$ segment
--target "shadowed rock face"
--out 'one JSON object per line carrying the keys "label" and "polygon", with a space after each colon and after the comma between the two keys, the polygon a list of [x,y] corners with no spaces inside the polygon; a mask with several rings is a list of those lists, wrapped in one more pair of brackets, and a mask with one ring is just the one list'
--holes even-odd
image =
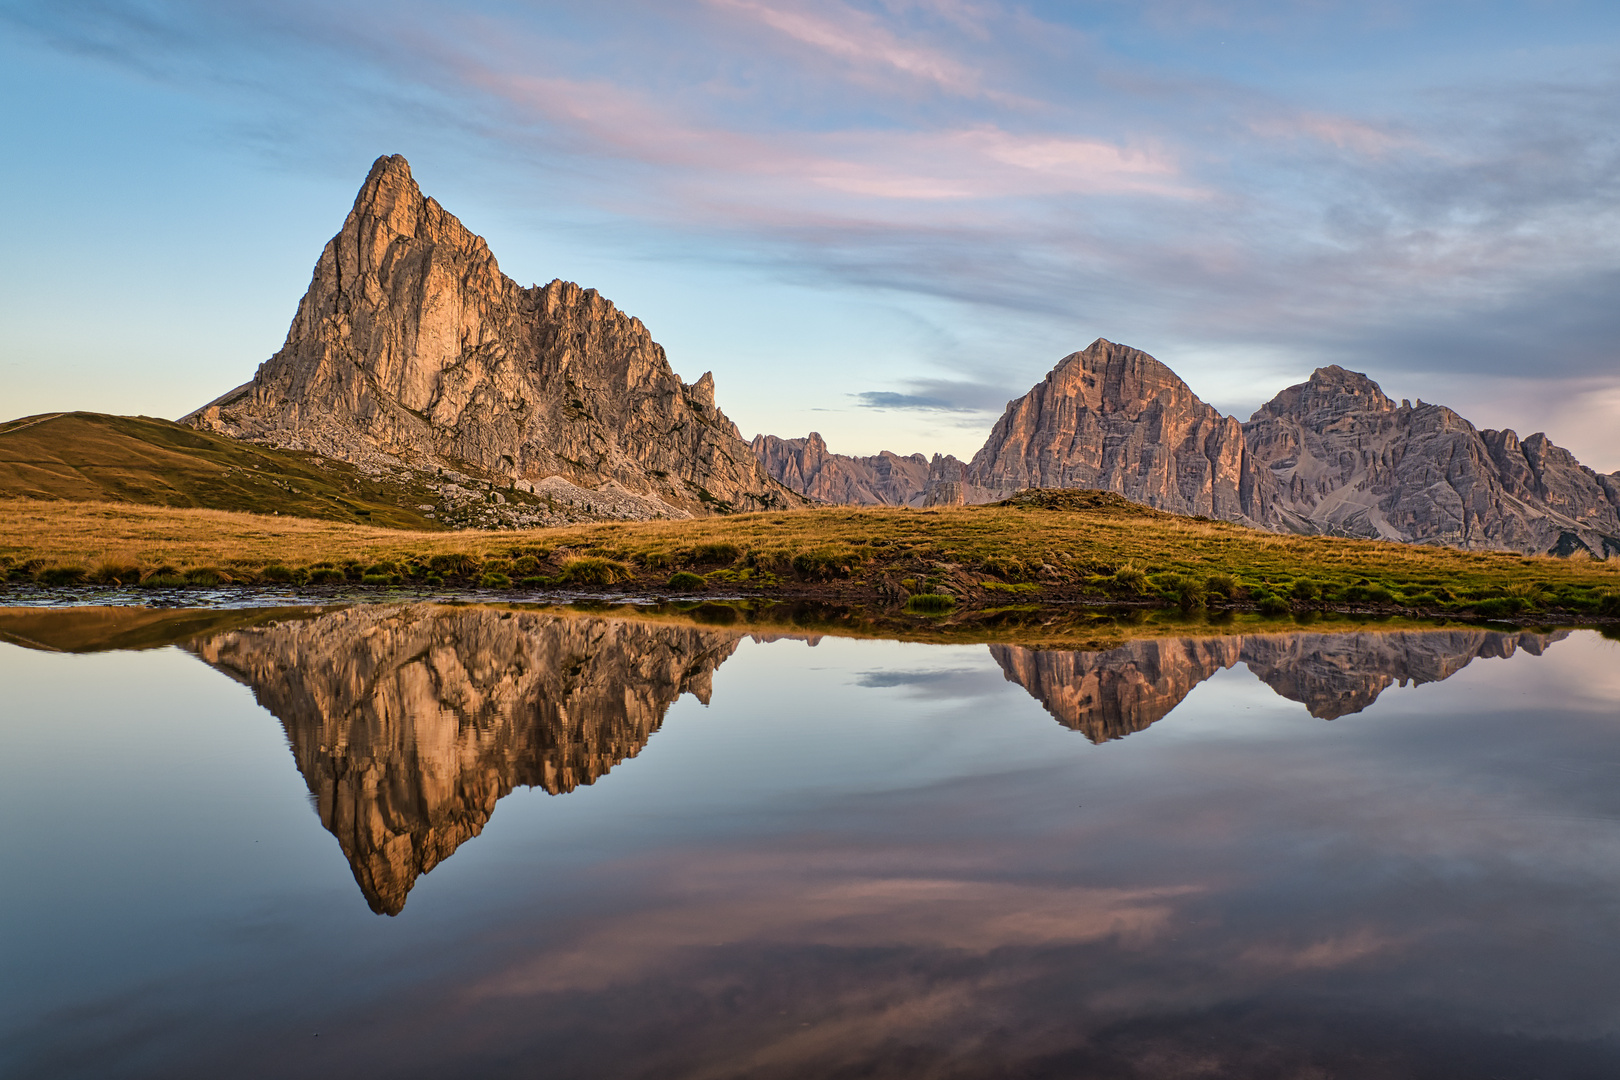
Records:
{"label": "shadowed rock face", "polygon": [[1130,500],[1167,511],[1259,523],[1268,517],[1268,491],[1247,460],[1241,425],[1200,400],[1169,368],[1144,352],[1101,339],[1064,359],[1027,395],[1010,403],[978,454],[966,466],[943,460],[930,476],[929,504],[990,502],[1026,488],[1084,488],[1114,491]]}
{"label": "shadowed rock face", "polygon": [[355,608],[311,619],[200,637],[187,647],[206,662],[252,688],[258,701],[281,721],[324,826],[336,837],[370,906],[379,913],[398,914],[414,882],[482,830],[500,798],[521,785],[559,794],[593,782],[643,747],[679,695],[690,692],[707,704],[713,672],[735,649],[739,635],[697,628],[530,612],[412,606]]}
{"label": "shadowed rock face", "polygon": [[1548,634],[1461,629],[1380,633],[1256,635],[1206,639],[1158,639],[1135,641],[1108,652],[1090,653],[1034,650],[1017,646],[991,645],[991,652],[1008,680],[1020,684],[1061,723],[1099,743],[1140,731],[1168,715],[1194,687],[1217,672],[1241,662],[1281,696],[1304,704],[1313,717],[1331,720],[1366,709],[1390,684],[1422,684],[1447,679],[1476,658],[1507,658],[1520,648],[1537,655],[1569,631]]}
{"label": "shadowed rock face", "polygon": [[830,453],[821,435],[812,431],[806,439],[783,439],[766,434],[757,435],[750,446],[766,472],[792,491],[826,503],[853,505],[922,506],[927,487],[930,463],[921,453],[904,457],[885,450],[871,457],[854,457]]}
{"label": "shadowed rock face", "polygon": [[1620,478],[1597,474],[1539,433],[1521,442],[1513,431],[1481,431],[1450,409],[1422,402],[1396,404],[1367,376],[1335,366],[1318,369],[1307,382],[1285,389],[1244,424],[1244,434],[1257,468],[1268,471],[1278,492],[1268,525],[1289,530],[1539,553],[1584,550],[1601,557],[1620,552]]}
{"label": "shadowed rock face", "polygon": [[609,516],[636,517],[785,507],[797,501],[764,474],[733,423],[716,407],[712,375],[684,385],[643,325],[594,292],[563,281],[523,289],[502,273],[486,243],[419,189],[403,157],[378,158],[340,232],[324,249],[284,345],[247,384],[186,418],[186,422],[231,436],[311,451],[373,467],[467,468],[531,487],[551,478],[604,494],[581,498]]}

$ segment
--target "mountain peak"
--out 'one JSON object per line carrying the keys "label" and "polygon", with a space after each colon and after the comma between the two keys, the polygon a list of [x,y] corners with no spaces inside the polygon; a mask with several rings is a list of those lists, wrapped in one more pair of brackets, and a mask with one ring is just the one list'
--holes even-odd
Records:
{"label": "mountain peak", "polygon": [[368,186],[384,176],[401,178],[406,181],[414,182],[408,160],[403,155],[395,154],[391,155],[385,154],[378,157],[372,165],[364,186]]}
{"label": "mountain peak", "polygon": [[[621,517],[665,517],[730,510],[784,508],[791,500],[764,473],[728,419],[715,406],[712,375],[684,387],[643,325],[594,292],[563,283],[527,291],[503,274],[485,241],[421,191],[403,155],[376,158],[340,230],[323,250],[282,349],[263,364],[252,382],[191,421],[230,436],[307,449],[332,457],[391,469],[404,465],[438,476],[444,468],[472,470],[501,487],[534,495],[538,483],[577,488],[562,504]],[[555,515],[556,498],[550,497],[530,512],[536,523]]]}
{"label": "mountain peak", "polygon": [[1355,393],[1384,396],[1380,386],[1364,373],[1352,371],[1335,364],[1317,368],[1307,382],[1319,386],[1330,386],[1344,389],[1350,392]]}
{"label": "mountain peak", "polygon": [[1363,373],[1351,371],[1338,365],[1329,365],[1316,369],[1307,381],[1284,389],[1254,414],[1251,421],[1267,418],[1317,416],[1330,417],[1355,412],[1392,412],[1398,407],[1369,376]]}
{"label": "mountain peak", "polygon": [[1085,349],[1063,358],[1043,381],[1009,405],[962,476],[931,475],[930,500],[995,501],[1025,487],[1109,489],[1131,500],[1174,512],[1250,520],[1244,476],[1240,426],[1205,403],[1170,368],[1143,351],[1099,338]]}
{"label": "mountain peak", "polygon": [[421,201],[423,196],[420,188],[414,179],[408,162],[402,155],[384,155],[377,158],[371,167],[355,198],[354,209],[355,213],[375,212],[376,208],[392,205],[401,201]]}

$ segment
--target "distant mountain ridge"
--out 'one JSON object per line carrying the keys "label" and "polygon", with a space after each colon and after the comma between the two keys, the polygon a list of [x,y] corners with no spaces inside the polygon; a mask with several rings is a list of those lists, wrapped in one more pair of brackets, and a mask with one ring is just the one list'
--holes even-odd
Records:
{"label": "distant mountain ridge", "polygon": [[486,243],[419,189],[403,156],[377,158],[340,231],[322,253],[282,348],[261,366],[253,379],[182,420],[226,436],[315,453],[372,469],[468,473],[478,483],[523,491],[603,517],[646,518],[790,507],[800,500],[763,472],[735,426],[716,405],[712,374],[683,384],[642,323],[594,292],[561,280],[524,289],[502,273]]}
{"label": "distant mountain ridge", "polygon": [[[1027,487],[1109,490],[1156,509],[1233,521],[1273,531],[1440,544],[1462,548],[1608,557],[1620,553],[1620,473],[1599,474],[1539,433],[1521,441],[1513,431],[1480,430],[1443,405],[1395,403],[1369,377],[1335,366],[1320,368],[1306,382],[1285,389],[1242,424],[1201,401],[1170,368],[1142,351],[1101,339],[1060,361],[1042,382],[1008,406],[971,462],[935,455],[921,491],[893,484],[892,505],[956,505],[995,502]],[[809,444],[760,435],[752,444],[766,470],[799,493],[828,502],[867,502],[860,484],[842,478],[864,476],[868,461],[829,454],[817,435]]]}
{"label": "distant mountain ridge", "polygon": [[[765,471],[792,490],[822,502],[840,504],[920,507],[924,503],[931,467],[930,460],[921,454],[903,456],[887,451],[868,457],[853,457],[830,453],[821,434],[812,431],[805,439],[784,439],[764,434],[757,435],[750,445]],[[943,461],[956,462],[955,458],[935,456],[934,468],[940,468]]]}

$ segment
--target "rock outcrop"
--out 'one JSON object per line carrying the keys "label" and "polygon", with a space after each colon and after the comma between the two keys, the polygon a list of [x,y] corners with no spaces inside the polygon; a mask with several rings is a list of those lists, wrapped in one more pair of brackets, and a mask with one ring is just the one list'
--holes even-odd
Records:
{"label": "rock outcrop", "polygon": [[1522,649],[1536,656],[1569,633],[1497,632],[1473,629],[1376,633],[1251,635],[1207,638],[1137,640],[1107,652],[1082,653],[993,644],[989,649],[1009,681],[1018,683],[1063,725],[1099,743],[1140,731],[1168,715],[1197,684],[1240,662],[1281,696],[1304,704],[1313,717],[1330,720],[1363,711],[1390,685],[1423,684],[1447,679],[1477,658],[1505,658]]}
{"label": "rock outcrop", "polygon": [[1260,524],[1270,516],[1268,477],[1257,473],[1248,459],[1241,425],[1200,400],[1169,368],[1144,352],[1102,340],[1065,358],[1029,393],[1009,404],[979,452],[965,465],[942,459],[930,473],[929,505],[993,502],[1025,488],[1085,488],[1113,491],[1133,501],[1171,512]]}
{"label": "rock outcrop", "polygon": [[619,311],[598,293],[561,280],[524,289],[503,274],[484,240],[420,191],[403,156],[378,158],[340,232],[325,247],[282,349],[261,366],[254,378],[184,420],[222,434],[315,453],[380,469],[452,470],[515,492],[549,482],[551,489],[529,500],[600,516],[645,517],[784,508],[800,501],[764,473],[735,426],[717,406],[712,375],[684,384],[641,322]]}
{"label": "rock outcrop", "polygon": [[1584,466],[1540,433],[1522,441],[1511,431],[1481,431],[1451,409],[1423,402],[1395,404],[1368,376],[1334,366],[1318,369],[1307,382],[1287,388],[1254,414],[1243,430],[1256,466],[1269,472],[1278,492],[1267,525],[1288,530],[1476,548],[1567,555],[1580,550],[1604,558],[1620,552],[1620,474],[1604,476]]}
{"label": "rock outcrop", "polygon": [[755,437],[750,447],[766,472],[789,489],[821,502],[851,505],[922,506],[928,484],[931,462],[921,454],[901,456],[885,450],[871,457],[855,457],[830,453],[820,433],[812,432],[805,439],[788,439],[762,434]]}
{"label": "rock outcrop", "polygon": [[681,693],[708,702],[713,672],[735,651],[739,633],[575,615],[418,605],[357,607],[316,617],[204,636],[185,648],[252,689],[259,703],[280,719],[323,826],[335,836],[369,905],[378,913],[398,914],[416,880],[482,831],[499,800],[520,785],[558,794],[592,783],[644,746]]}

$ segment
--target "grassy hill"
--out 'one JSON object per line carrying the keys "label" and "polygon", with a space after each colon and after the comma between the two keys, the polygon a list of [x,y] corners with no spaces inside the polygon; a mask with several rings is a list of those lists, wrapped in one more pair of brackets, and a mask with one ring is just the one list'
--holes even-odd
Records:
{"label": "grassy hill", "polygon": [[213,435],[160,419],[71,412],[28,417],[0,424],[0,496],[48,500],[125,502],[168,507],[198,507],[272,515],[286,515],[423,530],[441,528],[415,506],[434,503],[437,494],[405,482],[368,476],[353,466],[307,453],[273,449]]}

